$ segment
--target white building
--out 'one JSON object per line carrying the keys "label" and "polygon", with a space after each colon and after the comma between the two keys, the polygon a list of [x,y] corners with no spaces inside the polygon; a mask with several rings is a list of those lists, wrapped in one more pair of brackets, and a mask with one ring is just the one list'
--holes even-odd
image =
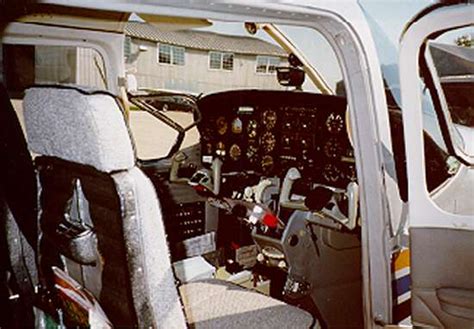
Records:
{"label": "white building", "polygon": [[125,54],[128,71],[136,76],[138,88],[152,88],[177,90],[197,93],[239,88],[282,89],[276,78],[275,67],[286,64],[286,53],[278,46],[252,36],[239,36],[227,35],[206,31],[189,30],[177,31],[163,31],[150,24],[138,22],[129,22],[125,30],[127,37],[125,48]]}

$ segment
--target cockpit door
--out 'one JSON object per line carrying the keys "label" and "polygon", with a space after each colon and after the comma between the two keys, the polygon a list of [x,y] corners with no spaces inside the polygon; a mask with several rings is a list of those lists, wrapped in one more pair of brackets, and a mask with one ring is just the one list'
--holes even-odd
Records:
{"label": "cockpit door", "polygon": [[[400,52],[400,74],[404,135],[406,148],[408,183],[409,187],[408,206],[411,264],[412,323],[424,327],[451,328],[474,328],[474,215],[471,206],[467,207],[466,202],[474,203],[474,168],[468,163],[456,157],[453,146],[443,133],[442,141],[445,145],[445,164],[451,171],[448,179],[434,189],[430,190],[432,164],[430,152],[425,152],[429,147],[426,136],[428,107],[441,108],[446,105],[442,89],[430,88],[438,83],[429,77],[432,72],[424,65],[427,47],[431,39],[453,29],[462,29],[474,25],[474,4],[456,4],[437,7],[412,23],[403,35]],[[441,112],[433,111],[431,116],[440,121]],[[466,107],[465,111],[474,111],[473,107]],[[440,130],[453,129],[451,125]],[[430,101],[426,102],[427,94]]]}

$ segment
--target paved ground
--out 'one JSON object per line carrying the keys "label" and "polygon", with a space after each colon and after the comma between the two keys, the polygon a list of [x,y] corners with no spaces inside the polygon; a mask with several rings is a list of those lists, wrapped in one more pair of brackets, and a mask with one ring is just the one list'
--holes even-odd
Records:
{"label": "paved ground", "polygon": [[[176,140],[177,132],[148,113],[143,111],[130,111],[130,125],[137,149],[139,159],[150,159],[162,157],[166,155]],[[184,127],[192,123],[193,119],[191,114],[179,112],[169,112],[168,116],[180,124]],[[187,132],[183,143],[182,148],[195,144],[199,141],[199,134],[196,127]]]}

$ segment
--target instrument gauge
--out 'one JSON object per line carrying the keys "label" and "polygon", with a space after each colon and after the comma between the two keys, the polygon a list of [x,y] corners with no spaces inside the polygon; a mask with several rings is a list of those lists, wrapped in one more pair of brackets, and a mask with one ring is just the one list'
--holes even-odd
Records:
{"label": "instrument gauge", "polygon": [[216,145],[216,152],[215,150],[216,154],[216,155],[224,157],[226,153],[225,146],[226,145],[222,142],[218,142]]}
{"label": "instrument gauge", "polygon": [[239,160],[241,156],[242,150],[241,152],[241,148],[236,144],[234,144],[230,147],[229,152],[230,158],[235,161]]}
{"label": "instrument gauge", "polygon": [[231,128],[232,133],[237,134],[238,134],[242,133],[243,127],[242,127],[243,125],[241,119],[237,117],[232,121]]}
{"label": "instrument gauge", "polygon": [[329,133],[336,134],[341,132],[344,128],[344,121],[341,115],[339,114],[332,113],[327,117],[326,122],[326,127]]}
{"label": "instrument gauge", "polygon": [[357,175],[355,165],[352,165],[352,164],[348,166],[346,174],[346,178],[350,180],[351,181],[356,181],[357,179]]}
{"label": "instrument gauge", "polygon": [[273,151],[275,147],[276,143],[276,139],[273,133],[269,132],[265,132],[265,133],[261,138],[260,143],[265,153],[269,153]]}
{"label": "instrument gauge", "polygon": [[257,145],[253,144],[249,144],[246,151],[246,155],[249,161],[249,162],[253,163],[256,161],[258,152],[258,148]]}
{"label": "instrument gauge", "polygon": [[262,157],[261,163],[261,167],[263,172],[266,173],[270,172],[273,168],[274,166],[274,162],[273,158],[269,155],[266,155]]}
{"label": "instrument gauge", "polygon": [[252,119],[248,122],[247,129],[247,134],[249,138],[254,138],[257,136],[257,132],[258,124],[256,120]]}
{"label": "instrument gauge", "polygon": [[341,173],[340,169],[335,165],[333,164],[327,164],[324,168],[323,177],[330,183],[334,183],[338,181],[340,179]]}
{"label": "instrument gauge", "polygon": [[269,130],[274,128],[276,124],[277,119],[277,115],[275,111],[271,110],[266,110],[263,114],[263,123],[265,127]]}
{"label": "instrument gauge", "polygon": [[217,131],[219,135],[223,135],[227,132],[228,126],[228,124],[225,118],[226,117],[220,116],[216,121],[216,125]]}
{"label": "instrument gauge", "polygon": [[330,138],[326,143],[324,146],[324,152],[327,157],[332,158],[336,158],[341,155],[342,149],[342,147],[338,139],[334,138]]}

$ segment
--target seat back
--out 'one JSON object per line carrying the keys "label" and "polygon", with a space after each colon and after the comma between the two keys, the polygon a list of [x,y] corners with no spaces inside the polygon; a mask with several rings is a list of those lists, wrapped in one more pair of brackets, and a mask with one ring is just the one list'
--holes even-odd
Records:
{"label": "seat back", "polygon": [[40,155],[35,160],[41,185],[41,206],[40,226],[44,237],[40,243],[42,277],[45,284],[51,286],[53,282],[52,266],[66,267],[70,275],[79,282],[97,298],[106,314],[115,326],[128,326],[174,328],[185,328],[185,322],[171,267],[160,208],[154,188],[148,178],[136,167],[132,142],[121,110],[116,98],[105,92],[87,90],[76,86],[37,86],[27,91],[24,102],[26,127],[29,145],[32,151]]}

